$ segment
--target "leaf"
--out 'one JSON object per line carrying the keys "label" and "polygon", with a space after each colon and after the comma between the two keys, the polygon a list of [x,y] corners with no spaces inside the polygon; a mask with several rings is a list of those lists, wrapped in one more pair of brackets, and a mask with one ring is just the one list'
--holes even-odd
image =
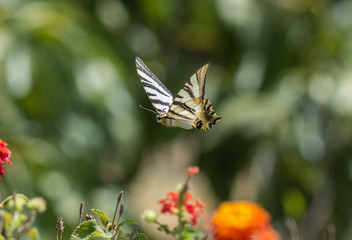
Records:
{"label": "leaf", "polygon": [[127,223],[133,224],[137,224],[134,220],[130,219],[127,219],[123,221],[118,225],[120,227]]}
{"label": "leaf", "polygon": [[102,211],[98,209],[91,209],[92,211],[100,216],[101,221],[104,226],[105,228],[109,222],[109,220],[105,212]]}
{"label": "leaf", "polygon": [[110,233],[106,234],[103,229],[99,226],[98,227],[97,223],[95,219],[91,219],[93,220],[89,220],[82,223],[76,228],[70,237],[70,240],[87,240],[92,239],[95,237],[103,237],[110,238],[107,236],[111,234]]}
{"label": "leaf", "polygon": [[106,231],[105,236],[107,238],[112,239],[116,232],[115,230],[112,230],[107,232]]}
{"label": "leaf", "polygon": [[[20,209],[21,209],[23,205],[28,203],[29,201],[29,199],[23,194],[15,194],[15,198],[14,199],[14,195],[11,195],[6,198],[1,202],[0,203],[0,208],[2,208],[8,204],[15,199],[17,204],[20,202],[21,204]],[[12,203],[13,205],[13,202]]]}
{"label": "leaf", "polygon": [[83,237],[75,235],[71,235],[70,240],[90,240],[96,237],[102,237],[101,234],[97,233],[98,232],[93,232],[91,235]]}
{"label": "leaf", "polygon": [[193,227],[185,227],[180,235],[182,239],[188,240],[189,239],[204,239],[204,237],[205,237],[203,232]]}
{"label": "leaf", "polygon": [[148,238],[144,233],[140,233],[133,239],[136,240],[148,240]]}

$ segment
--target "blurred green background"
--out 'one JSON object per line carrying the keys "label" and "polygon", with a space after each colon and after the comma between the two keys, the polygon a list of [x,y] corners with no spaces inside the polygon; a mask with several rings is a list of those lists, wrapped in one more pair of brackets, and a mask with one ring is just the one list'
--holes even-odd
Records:
{"label": "blurred green background", "polygon": [[[202,169],[191,184],[191,191],[207,205],[208,216],[203,217],[203,228],[220,201],[242,199],[258,202],[271,213],[274,226],[287,239],[285,218],[294,218],[297,222],[301,239],[323,239],[329,222],[336,227],[336,239],[352,240],[352,0],[179,0],[132,0],[128,1],[108,0],[43,1],[0,0],[0,138],[7,142],[13,153],[11,166],[5,164],[6,172],[0,184],[2,198],[15,192],[23,193],[30,197],[41,195],[48,201],[48,210],[37,218],[36,223],[43,239],[53,239],[55,235],[55,224],[58,217],[63,216],[66,226],[64,234],[66,240],[77,223],[80,202],[85,200],[87,213],[90,208],[100,208],[112,216],[118,191],[125,190],[126,215],[141,223],[141,229],[153,239],[167,239],[164,235],[158,236],[153,225],[143,225],[139,215],[146,209],[158,209],[156,202],[186,178],[186,166],[197,165]],[[211,62],[205,93],[222,119],[211,132],[167,128],[157,123],[153,114],[138,108],[138,104],[152,108],[137,76],[134,59],[138,55],[170,90],[175,95],[189,77],[205,63]]]}

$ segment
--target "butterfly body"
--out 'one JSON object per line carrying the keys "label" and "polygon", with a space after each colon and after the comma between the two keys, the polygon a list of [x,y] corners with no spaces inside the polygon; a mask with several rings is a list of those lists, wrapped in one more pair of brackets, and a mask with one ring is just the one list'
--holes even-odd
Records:
{"label": "butterfly body", "polygon": [[194,128],[206,130],[212,130],[213,126],[220,118],[213,109],[211,104],[207,98],[204,98],[205,88],[205,79],[209,68],[209,64],[205,65],[196,72],[183,86],[174,99],[173,98],[170,92],[147,67],[140,58],[136,57],[136,64],[137,72],[144,88],[151,102],[155,108],[157,115],[156,117],[158,122],[167,127],[178,127],[186,129],[190,129]]}

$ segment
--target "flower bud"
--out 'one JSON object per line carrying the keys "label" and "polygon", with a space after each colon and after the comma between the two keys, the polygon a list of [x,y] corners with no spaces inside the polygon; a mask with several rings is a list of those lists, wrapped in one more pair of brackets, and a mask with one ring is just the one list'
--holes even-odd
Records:
{"label": "flower bud", "polygon": [[31,199],[30,200],[28,204],[28,207],[33,210],[38,211],[40,213],[44,212],[46,209],[46,201],[41,197],[35,197]]}
{"label": "flower bud", "polygon": [[152,210],[146,210],[142,215],[142,219],[149,223],[153,223],[157,221],[158,215],[156,211]]}

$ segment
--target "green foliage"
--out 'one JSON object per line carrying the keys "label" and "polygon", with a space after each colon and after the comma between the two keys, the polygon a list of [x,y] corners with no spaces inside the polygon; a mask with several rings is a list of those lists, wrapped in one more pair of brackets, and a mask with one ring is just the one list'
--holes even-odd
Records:
{"label": "green foliage", "polygon": [[0,204],[0,226],[2,227],[0,233],[0,239],[27,239],[38,240],[40,239],[38,229],[32,226],[35,219],[37,213],[43,213],[46,209],[46,203],[44,199],[39,197],[28,199],[25,195],[21,194],[17,194],[6,197]]}
{"label": "green foliage", "polygon": [[[116,207],[114,216],[112,222],[109,222],[109,219],[107,215],[104,211],[97,209],[90,209],[100,217],[101,225],[99,225],[95,219],[91,216],[87,215],[87,220],[79,224],[70,236],[70,240],[79,240],[102,239],[115,240],[124,239],[129,240],[148,239],[145,235],[137,232],[138,226],[136,222],[131,219],[127,219],[121,222],[120,221],[125,208],[120,204],[123,196],[123,191],[121,191],[117,199]],[[60,217],[57,224],[57,239],[62,240],[63,225],[63,221]],[[124,232],[123,227],[130,224],[134,225],[134,228],[128,233]],[[82,201],[80,209],[80,219],[81,219],[83,212],[84,203]],[[116,214],[119,207],[120,209],[118,216]],[[115,225],[115,218],[117,217],[117,223]]]}
{"label": "green foliage", "polygon": [[[91,219],[93,220],[88,220],[83,222],[75,229],[70,237],[70,240],[88,240],[98,238],[113,240],[116,239],[130,239],[137,240],[141,239],[146,240],[148,239],[146,235],[142,233],[135,233],[137,232],[127,233],[124,232],[120,229],[126,224],[132,224],[136,225],[136,222],[130,219],[121,222],[117,226],[113,227],[107,222],[102,226],[98,225],[95,219]],[[102,211],[96,209],[92,209],[93,212],[97,213],[105,218],[106,214]]]}
{"label": "green foliage", "polygon": [[177,235],[175,236],[179,239],[186,240],[193,240],[198,239],[198,240],[202,239],[206,239],[203,232],[198,230],[198,229],[193,227],[187,226],[186,227],[185,226],[181,235]]}
{"label": "green foliage", "polygon": [[140,233],[136,236],[135,240],[148,240],[148,238],[144,233]]}
{"label": "green foliage", "polygon": [[93,212],[99,215],[101,220],[102,224],[106,227],[109,222],[109,220],[106,214],[104,214],[106,213],[102,211],[97,209],[92,209]]}
{"label": "green foliage", "polygon": [[106,230],[104,226],[102,227],[98,225],[95,219],[90,220],[82,222],[76,229],[75,229],[70,238],[72,240],[77,240],[81,239],[82,240],[87,240],[92,239],[95,237],[100,237],[110,239],[114,236],[116,232],[113,230],[109,230],[111,231]]}

